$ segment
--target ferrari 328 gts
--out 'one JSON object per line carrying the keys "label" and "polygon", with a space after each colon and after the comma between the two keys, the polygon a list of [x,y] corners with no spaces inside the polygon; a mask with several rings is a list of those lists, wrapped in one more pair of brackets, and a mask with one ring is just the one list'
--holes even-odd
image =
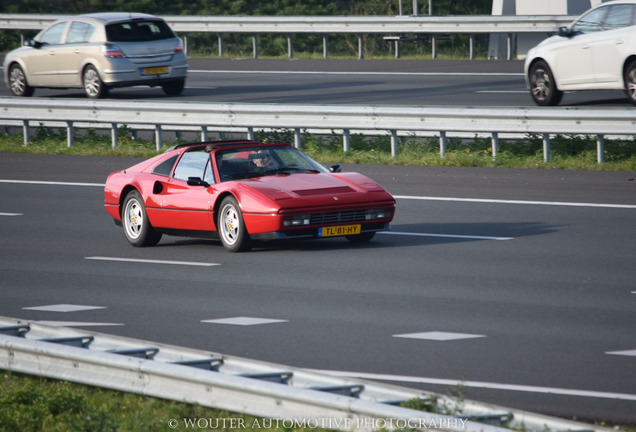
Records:
{"label": "ferrari 328 gts", "polygon": [[395,198],[370,179],[358,173],[341,173],[337,165],[329,170],[289,144],[274,144],[249,141],[219,141],[176,145],[162,154],[126,169],[110,174],[105,185],[105,209],[123,229],[126,238],[133,246],[151,246],[158,243],[162,234],[219,238],[226,249],[232,252],[249,250],[253,240],[267,240],[291,238],[314,238],[343,236],[352,242],[369,241],[377,231],[388,230],[395,211]]}

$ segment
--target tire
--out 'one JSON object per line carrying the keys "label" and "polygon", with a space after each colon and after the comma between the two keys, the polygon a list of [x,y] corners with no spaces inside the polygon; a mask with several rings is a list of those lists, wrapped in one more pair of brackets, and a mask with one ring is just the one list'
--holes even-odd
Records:
{"label": "tire", "polygon": [[360,243],[369,241],[374,238],[374,237],[376,233],[374,232],[362,232],[361,234],[355,235],[351,235],[345,236],[347,240],[353,243]]}
{"label": "tire", "polygon": [[9,69],[9,87],[11,92],[14,96],[23,97],[28,97],[32,96],[34,92],[34,88],[28,85],[27,79],[25,74],[23,70],[20,65],[16,64],[12,64]]}
{"label": "tire", "polygon": [[217,226],[220,238],[225,249],[231,252],[237,252],[246,251],[251,248],[249,235],[247,232],[240,208],[235,198],[231,196],[227,196],[221,203],[217,220]]}
{"label": "tire", "polygon": [[182,92],[185,87],[185,80],[178,80],[176,81],[172,81],[161,85],[162,89],[166,95],[172,96],[176,96],[182,93]]}
{"label": "tire", "polygon": [[544,106],[551,106],[558,105],[562,98],[563,92],[557,89],[554,77],[548,65],[543,61],[537,61],[536,63],[532,64],[529,70],[528,80],[530,88],[531,97],[537,105]]}
{"label": "tire", "polygon": [[103,82],[100,77],[98,72],[94,66],[88,65],[84,70],[82,74],[82,82],[85,93],[88,98],[94,99],[103,98],[107,96],[109,92],[108,88]]}
{"label": "tire", "polygon": [[627,95],[629,101],[634,105],[636,105],[636,60],[632,60],[628,65],[625,70],[624,75],[624,79],[625,91]]}
{"label": "tire", "polygon": [[132,245],[137,247],[154,246],[160,241],[162,234],[154,230],[148,219],[144,203],[142,197],[138,191],[134,190],[127,194],[123,204],[122,217],[122,225],[127,239]]}

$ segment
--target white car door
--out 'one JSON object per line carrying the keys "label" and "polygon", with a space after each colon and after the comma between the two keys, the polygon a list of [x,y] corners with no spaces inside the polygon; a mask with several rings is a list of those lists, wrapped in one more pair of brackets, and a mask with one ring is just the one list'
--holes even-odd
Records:
{"label": "white car door", "polygon": [[632,27],[635,5],[629,5],[615,5],[610,7],[603,23],[603,31],[598,33],[591,46],[593,58],[593,63],[595,79],[596,83],[617,83],[621,88],[623,81],[623,64],[630,46],[630,40],[636,32],[636,27]]}

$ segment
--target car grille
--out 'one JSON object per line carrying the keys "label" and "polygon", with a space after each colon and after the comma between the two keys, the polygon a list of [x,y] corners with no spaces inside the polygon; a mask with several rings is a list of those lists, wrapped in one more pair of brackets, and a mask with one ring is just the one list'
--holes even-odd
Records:
{"label": "car grille", "polygon": [[313,214],[312,213],[310,225],[318,225],[362,221],[366,220],[366,216],[369,210],[356,210],[332,212]]}

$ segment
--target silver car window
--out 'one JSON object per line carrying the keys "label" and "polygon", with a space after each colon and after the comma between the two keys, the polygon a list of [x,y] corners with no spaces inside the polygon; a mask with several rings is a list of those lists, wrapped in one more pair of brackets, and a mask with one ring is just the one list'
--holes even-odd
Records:
{"label": "silver car window", "polygon": [[197,177],[201,179],[206,178],[205,173],[207,167],[210,160],[210,153],[203,151],[190,151],[183,154],[176,167],[174,173],[174,178],[187,181],[189,177]]}
{"label": "silver car window", "polygon": [[68,24],[68,22],[62,22],[55,24],[51,27],[43,32],[40,37],[39,42],[46,44],[53,45],[60,44],[62,40],[63,35]]}
{"label": "silver car window", "polygon": [[67,38],[66,43],[78,43],[87,42],[90,38],[94,31],[94,27],[87,23],[76,21],[74,21],[71,25]]}
{"label": "silver car window", "polygon": [[573,33],[588,33],[597,32],[602,30],[602,25],[603,19],[609,7],[600,7],[602,8],[595,9],[591,11],[582,17],[573,25],[572,30]]}
{"label": "silver car window", "polygon": [[141,42],[173,38],[174,34],[167,24],[162,20],[137,20],[127,22],[111,24],[106,26],[106,32],[108,41],[115,42]]}
{"label": "silver car window", "polygon": [[634,8],[635,9],[634,5],[616,5],[611,7],[605,19],[604,26],[604,30],[611,30],[631,26],[633,23]]}

